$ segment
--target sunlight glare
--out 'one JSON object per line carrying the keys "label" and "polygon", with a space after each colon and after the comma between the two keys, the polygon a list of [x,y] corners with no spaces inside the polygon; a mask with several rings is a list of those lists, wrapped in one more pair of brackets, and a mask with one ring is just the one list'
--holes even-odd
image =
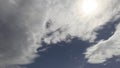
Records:
{"label": "sunlight glare", "polygon": [[82,4],[82,12],[86,14],[89,14],[97,10],[98,5],[96,1],[97,0],[84,0]]}

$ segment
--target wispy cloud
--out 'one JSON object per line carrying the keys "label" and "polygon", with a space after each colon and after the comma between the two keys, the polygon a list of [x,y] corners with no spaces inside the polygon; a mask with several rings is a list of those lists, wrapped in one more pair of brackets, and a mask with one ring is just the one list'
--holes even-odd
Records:
{"label": "wispy cloud", "polygon": [[107,40],[100,41],[99,43],[87,49],[86,56],[87,59],[88,57],[88,62],[93,63],[102,63],[106,61],[106,60],[111,58],[115,56],[119,56],[120,54],[119,50],[120,52],[120,41],[119,43],[120,39],[119,40],[120,32],[120,24],[119,24],[116,29],[116,31],[113,36],[112,36]]}

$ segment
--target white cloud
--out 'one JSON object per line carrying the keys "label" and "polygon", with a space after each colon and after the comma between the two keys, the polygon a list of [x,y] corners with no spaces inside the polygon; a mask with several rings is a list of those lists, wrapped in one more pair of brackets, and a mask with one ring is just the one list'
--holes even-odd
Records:
{"label": "white cloud", "polygon": [[97,44],[87,49],[86,56],[87,59],[88,57],[88,62],[91,63],[102,63],[106,61],[108,60],[106,59],[109,59],[115,56],[120,56],[120,37],[119,39],[120,35],[120,24],[119,24],[116,29],[116,31],[113,36],[108,39],[109,40],[101,41]]}
{"label": "white cloud", "polygon": [[52,21],[49,28],[45,29],[46,33],[51,33],[51,35],[50,36],[46,36],[45,41],[45,42],[50,43],[50,42],[55,43],[58,41],[64,40],[68,35],[72,36],[73,37],[78,37],[82,39],[83,40],[95,41],[93,40],[96,38],[96,34],[95,30],[99,29],[102,25],[106,24],[106,22],[108,22],[117,12],[118,11],[113,8],[116,3],[117,2],[113,3],[115,2],[111,0],[106,0],[103,2],[99,0],[98,1],[98,2],[100,5],[101,6],[97,8],[101,8],[97,11],[94,12],[96,13],[91,13],[90,15],[84,16],[84,14],[80,11],[79,7],[80,7],[81,0],[77,0],[76,2],[72,2],[72,0],[70,1],[73,3],[66,2],[68,3],[61,3],[56,5],[56,4],[51,8],[49,14],[49,18],[47,19],[50,19]]}
{"label": "white cloud", "polygon": [[52,43],[56,43],[61,41],[65,41],[70,38],[77,37],[83,40],[88,40],[93,42],[96,37],[96,33],[97,34],[95,31],[100,28],[101,28],[102,25],[106,24],[112,17],[116,15],[119,10],[118,11],[118,6],[117,8],[113,8],[117,6],[116,4],[118,1],[119,0],[112,1],[114,0],[106,0],[102,2],[101,0],[98,0],[99,3],[102,4],[98,12],[93,13],[87,16],[83,16],[85,15],[80,11],[79,7],[80,7],[79,3],[81,3],[81,0],[75,0],[77,1],[71,0],[26,0],[0,0],[0,25],[0,66],[4,68],[5,66],[6,68],[8,67],[3,65],[16,65],[25,64],[33,62],[33,59],[38,56],[37,55],[36,52],[37,48],[41,47],[42,45],[39,44],[39,45],[36,43],[41,43],[41,39],[43,39],[43,41],[49,44]]}

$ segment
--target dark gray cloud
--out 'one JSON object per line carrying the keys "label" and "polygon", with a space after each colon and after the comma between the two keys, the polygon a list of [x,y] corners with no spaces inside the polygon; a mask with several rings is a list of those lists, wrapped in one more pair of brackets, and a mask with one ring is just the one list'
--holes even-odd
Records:
{"label": "dark gray cloud", "polygon": [[[30,27],[29,29],[29,24],[30,24],[32,23],[28,20],[27,16],[28,18],[30,14],[27,14],[29,7],[28,8],[29,4],[29,3],[33,3],[27,0],[24,1],[20,0],[22,1],[12,0],[0,0],[0,64],[1,68],[7,68],[7,66],[15,65],[18,64],[18,65],[22,64],[31,63],[32,58],[36,57],[38,55],[35,55],[35,47],[37,47],[36,41],[34,40],[33,35],[35,33],[32,33],[34,28],[35,27]],[[27,22],[25,21],[29,21],[29,23]],[[13,1],[12,3],[10,2]]]}

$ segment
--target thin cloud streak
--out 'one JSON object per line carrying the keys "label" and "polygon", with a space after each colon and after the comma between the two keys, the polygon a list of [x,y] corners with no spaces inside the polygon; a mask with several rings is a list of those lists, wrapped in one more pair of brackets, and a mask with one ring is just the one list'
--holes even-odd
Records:
{"label": "thin cloud streak", "polygon": [[106,61],[108,60],[106,59],[109,59],[115,56],[119,56],[120,54],[120,38],[119,40],[120,32],[120,23],[116,28],[116,30],[113,36],[112,36],[107,40],[100,41],[100,42],[95,45],[91,46],[93,47],[88,48],[86,53],[84,54],[86,54],[86,58],[88,58],[88,62],[91,63],[96,63],[94,64],[98,63],[96,64],[101,63],[102,63]]}

